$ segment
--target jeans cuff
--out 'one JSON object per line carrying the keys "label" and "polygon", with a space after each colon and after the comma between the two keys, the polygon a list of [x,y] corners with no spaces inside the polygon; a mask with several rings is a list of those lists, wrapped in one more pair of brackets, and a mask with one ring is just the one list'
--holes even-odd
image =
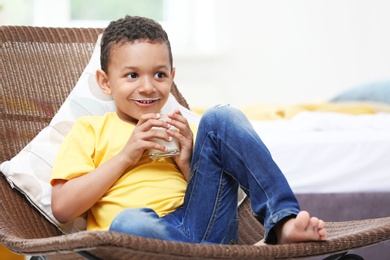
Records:
{"label": "jeans cuff", "polygon": [[274,214],[270,216],[265,224],[265,229],[264,242],[270,244],[277,244],[277,237],[274,228],[277,223],[283,219],[287,217],[296,217],[296,216],[299,212],[300,211],[295,208],[290,208],[292,209],[285,209]]}

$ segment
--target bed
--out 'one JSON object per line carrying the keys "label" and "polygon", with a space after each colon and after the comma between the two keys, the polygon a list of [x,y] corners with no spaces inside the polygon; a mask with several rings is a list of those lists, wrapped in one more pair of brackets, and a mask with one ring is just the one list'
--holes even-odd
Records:
{"label": "bed", "polygon": [[390,155],[390,113],[383,113],[371,115],[349,115],[338,113],[314,112],[303,112],[288,120],[266,121],[252,121],[255,128],[269,148],[296,193],[339,193],[362,192],[385,192],[390,191],[390,159],[385,155]]}

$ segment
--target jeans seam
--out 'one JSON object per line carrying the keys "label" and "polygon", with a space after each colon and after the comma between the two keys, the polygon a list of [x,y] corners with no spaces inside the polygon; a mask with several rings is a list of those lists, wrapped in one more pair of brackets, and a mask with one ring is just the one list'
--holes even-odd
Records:
{"label": "jeans seam", "polygon": [[215,205],[214,206],[212,213],[212,217],[211,217],[202,241],[206,240],[206,241],[208,240],[210,235],[211,235],[211,230],[215,224],[217,213],[220,209],[221,195],[222,197],[221,192],[223,190],[224,182],[222,181],[224,177],[223,176],[223,170],[220,174],[221,178],[220,178],[218,191]]}

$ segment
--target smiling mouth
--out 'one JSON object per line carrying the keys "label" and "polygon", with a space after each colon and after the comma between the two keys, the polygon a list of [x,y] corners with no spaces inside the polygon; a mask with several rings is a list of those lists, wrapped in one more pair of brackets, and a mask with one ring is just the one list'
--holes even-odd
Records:
{"label": "smiling mouth", "polygon": [[144,99],[130,99],[138,103],[148,105],[146,104],[151,104],[161,99],[159,98],[148,98]]}

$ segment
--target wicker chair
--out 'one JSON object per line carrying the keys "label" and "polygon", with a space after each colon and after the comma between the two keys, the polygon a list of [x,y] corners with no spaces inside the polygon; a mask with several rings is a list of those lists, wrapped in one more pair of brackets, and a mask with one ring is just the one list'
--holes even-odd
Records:
{"label": "wicker chair", "polygon": [[[343,222],[332,222],[326,223],[330,238],[325,242],[314,242],[256,247],[252,245],[262,238],[264,229],[252,216],[248,198],[238,207],[241,222],[239,232],[239,245],[204,245],[164,241],[133,236],[119,233],[100,231],[85,231],[69,234],[63,234],[30,204],[22,194],[8,184],[2,173],[0,179],[0,242],[13,252],[25,255],[44,256],[48,259],[182,259],[186,258],[205,259],[279,259],[304,258],[325,255],[341,255],[351,249],[367,246],[390,239],[390,217],[385,218]],[[1,59],[0,70],[0,128],[0,161],[9,160],[19,152],[40,130],[46,126],[70,92],[90,58],[96,40],[102,29],[22,27],[0,26],[0,55]],[[172,92],[182,105],[188,107],[187,102],[174,85]],[[25,104],[19,101],[25,99]]]}

